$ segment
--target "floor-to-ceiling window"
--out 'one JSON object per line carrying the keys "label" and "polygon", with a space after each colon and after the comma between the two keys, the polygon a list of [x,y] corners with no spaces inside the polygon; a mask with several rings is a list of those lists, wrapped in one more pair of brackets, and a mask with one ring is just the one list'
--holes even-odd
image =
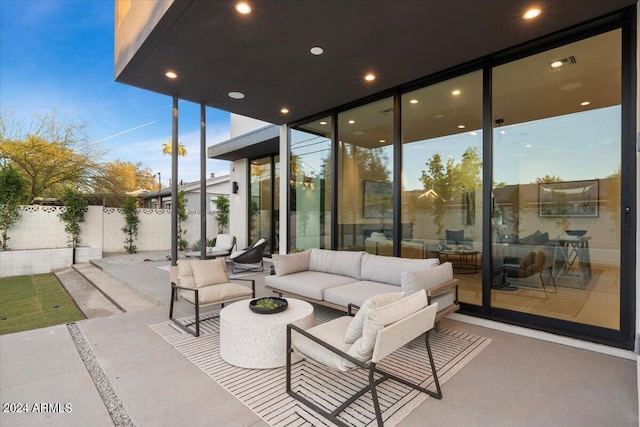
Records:
{"label": "floor-to-ceiling window", "polygon": [[331,136],[332,122],[331,117],[325,117],[301,125],[291,130],[290,143],[290,170],[289,251],[294,252],[312,248],[331,248]]}
{"label": "floor-to-ceiling window", "polygon": [[250,165],[250,170],[249,237],[250,243],[254,243],[258,240],[263,237],[267,239],[267,243],[265,249],[265,255],[269,255],[278,251],[279,245],[278,229],[279,217],[279,176],[278,168],[279,156],[269,157],[251,160]]}
{"label": "floor-to-ceiling window", "polygon": [[617,330],[620,326],[620,247],[621,97],[621,30],[615,30],[493,68],[493,227],[492,252],[494,268],[502,273],[493,276],[491,306]]}
{"label": "floor-to-ceiling window", "polygon": [[338,177],[337,235],[338,241],[338,249],[349,250],[365,250],[371,253],[383,255],[393,255],[393,206],[392,202],[393,186],[393,98],[387,98],[357,108],[338,113],[338,153],[337,157]]}
{"label": "floor-to-ceiling window", "polygon": [[401,106],[402,164],[401,256],[413,258],[439,257],[442,262],[452,262],[455,276],[461,281],[459,297],[462,302],[480,304],[482,295],[481,268],[482,232],[482,72],[478,71],[403,94]]}

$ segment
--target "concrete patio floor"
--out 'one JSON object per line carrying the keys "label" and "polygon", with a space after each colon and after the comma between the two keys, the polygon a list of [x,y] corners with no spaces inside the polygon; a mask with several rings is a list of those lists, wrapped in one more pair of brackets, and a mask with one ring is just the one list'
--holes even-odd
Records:
{"label": "concrete patio floor", "polygon": [[[148,326],[168,320],[168,307],[164,305],[141,310],[85,320],[77,323],[128,418],[113,421],[65,325],[0,336],[0,392],[3,410],[0,414],[0,426],[97,426],[126,425],[149,426],[267,426],[259,417],[223,389],[152,331]],[[447,319],[445,327],[491,338],[493,342],[489,346],[443,386],[443,400],[428,399],[401,422],[400,427],[445,426],[638,426],[638,398],[635,356],[630,352],[615,351],[620,357],[572,347]],[[161,305],[169,301],[168,272],[160,269],[162,261],[124,265],[103,265],[104,269],[126,277],[139,294],[157,293]],[[5,404],[27,404],[29,413],[5,413]],[[180,302],[177,316],[192,315],[191,307]],[[259,295],[266,295],[261,275],[256,275]],[[48,412],[33,412],[34,405]]]}

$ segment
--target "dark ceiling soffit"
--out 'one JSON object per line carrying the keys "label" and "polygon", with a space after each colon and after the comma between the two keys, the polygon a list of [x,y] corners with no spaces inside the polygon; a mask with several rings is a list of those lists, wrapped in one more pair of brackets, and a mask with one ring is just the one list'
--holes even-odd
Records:
{"label": "dark ceiling soffit", "polygon": [[270,125],[240,136],[239,136],[209,147],[208,150],[208,157],[214,159],[234,161],[244,158],[255,158],[279,152],[279,137],[280,127],[276,125]]}

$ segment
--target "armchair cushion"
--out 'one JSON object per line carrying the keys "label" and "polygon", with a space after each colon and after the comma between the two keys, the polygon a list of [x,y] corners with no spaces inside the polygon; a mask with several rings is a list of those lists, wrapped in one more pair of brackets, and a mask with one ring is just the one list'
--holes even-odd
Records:
{"label": "armchair cushion", "polygon": [[[239,299],[243,299],[252,296],[252,289],[237,283],[223,283],[218,285],[199,288],[198,293],[199,303],[201,306],[209,304],[218,304],[222,301],[229,302]],[[193,304],[195,304],[195,292],[189,291],[184,291],[180,294],[183,298]]]}
{"label": "armchair cushion", "polygon": [[367,362],[371,359],[376,341],[378,332],[386,326],[396,322],[414,313],[427,306],[427,293],[423,290],[405,297],[388,304],[377,307],[370,308],[365,318],[362,337],[357,340],[346,353],[363,362]]}
{"label": "armchair cushion", "polygon": [[432,288],[453,279],[453,271],[451,262],[446,262],[438,266],[417,271],[406,271],[402,272],[401,281],[401,287],[407,296],[423,289],[427,291]]}
{"label": "armchair cushion", "polygon": [[[316,362],[344,372],[355,365],[330,350],[318,344],[299,334],[295,333],[291,335],[292,347],[303,354],[310,359]],[[316,326],[306,331],[321,340],[346,353],[352,345],[343,341],[344,332],[352,320],[350,316],[344,316]]]}
{"label": "armchair cushion", "polygon": [[229,282],[229,278],[226,266],[225,259],[221,258],[220,259],[206,260],[198,260],[190,261],[195,283],[195,287],[199,288],[202,287],[220,284]]}
{"label": "armchair cushion", "polygon": [[225,250],[230,251],[235,244],[235,236],[228,234],[218,234],[216,238],[214,248],[213,246],[212,251],[221,250]]}
{"label": "armchair cushion", "polygon": [[187,288],[196,288],[196,286],[192,268],[191,266],[191,262],[187,260],[177,260],[178,274],[178,281],[177,285]]}
{"label": "armchair cushion", "polygon": [[371,308],[380,307],[401,299],[405,296],[402,292],[381,294],[367,299],[359,309],[346,330],[344,337],[344,343],[352,344],[362,336],[365,319]]}
{"label": "armchair cushion", "polygon": [[272,259],[275,269],[276,275],[280,276],[309,270],[310,250],[292,254],[282,255],[284,254],[272,254]]}

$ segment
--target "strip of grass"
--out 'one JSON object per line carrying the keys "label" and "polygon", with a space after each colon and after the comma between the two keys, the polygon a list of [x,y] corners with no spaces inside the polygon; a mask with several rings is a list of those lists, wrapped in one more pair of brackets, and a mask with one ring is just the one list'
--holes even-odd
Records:
{"label": "strip of grass", "polygon": [[34,329],[81,320],[85,318],[65,289],[53,274],[41,274],[28,276],[18,276],[0,279],[0,320],[0,335],[10,333]]}

